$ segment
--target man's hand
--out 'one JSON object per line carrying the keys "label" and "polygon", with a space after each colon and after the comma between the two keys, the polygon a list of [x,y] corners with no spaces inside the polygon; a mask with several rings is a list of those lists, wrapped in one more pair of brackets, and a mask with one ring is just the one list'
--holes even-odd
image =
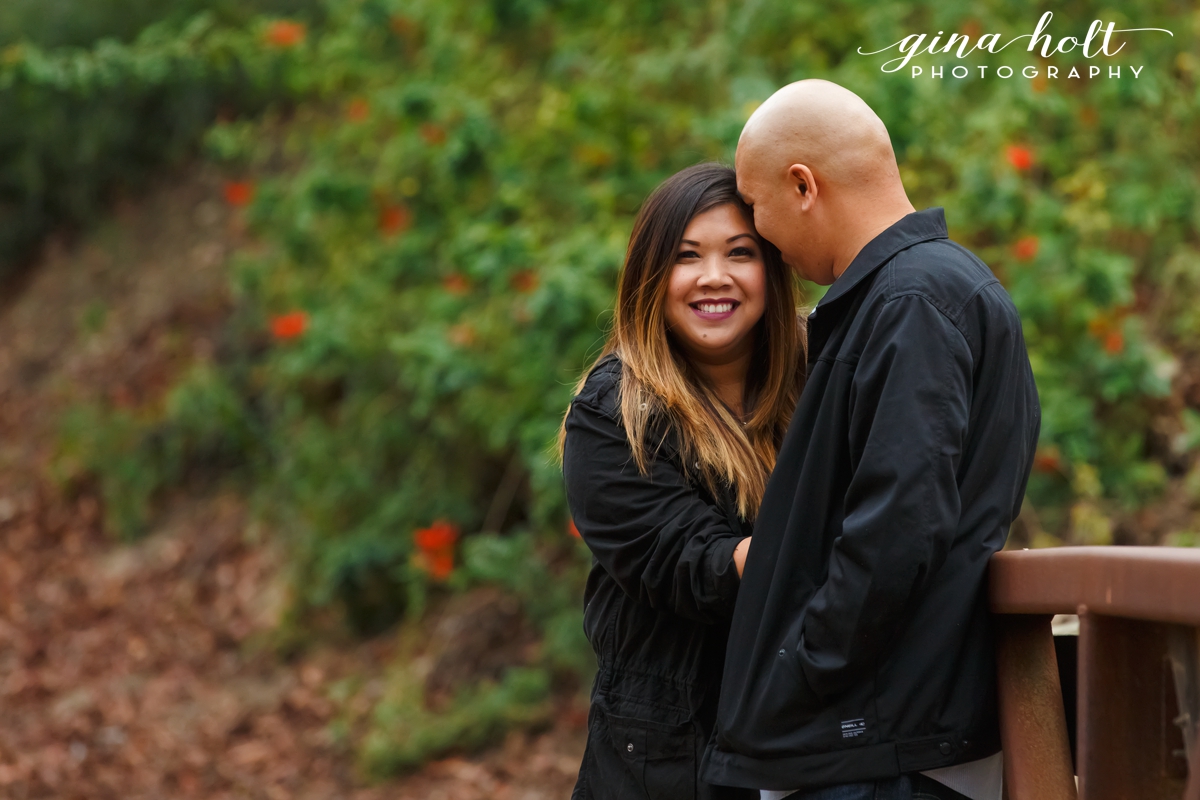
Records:
{"label": "man's hand", "polygon": [[741,578],[752,537],[746,537],[741,540],[734,549],[733,557],[738,576]]}

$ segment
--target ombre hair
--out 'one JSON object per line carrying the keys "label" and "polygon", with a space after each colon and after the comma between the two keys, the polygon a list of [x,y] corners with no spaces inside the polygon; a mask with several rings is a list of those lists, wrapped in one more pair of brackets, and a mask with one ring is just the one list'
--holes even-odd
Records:
{"label": "ombre hair", "polygon": [[[804,381],[804,327],[799,316],[797,284],[776,247],[758,236],[765,273],[765,308],[753,331],[754,347],[746,382],[744,404],[749,417],[743,425],[720,400],[713,388],[694,367],[668,328],[665,311],[669,281],[684,233],[693,217],[720,206],[734,205],[753,229],[751,209],[738,196],[734,170],[718,163],[704,163],[685,169],[665,181],[647,198],[636,218],[620,278],[613,326],[600,354],[574,388],[578,394],[595,364],[612,352],[623,363],[619,398],[620,416],[638,469],[645,475],[654,456],[649,447],[662,444],[648,441],[655,420],[664,419],[677,436],[682,461],[716,498],[720,482],[734,488],[739,516],[754,519]],[[559,436],[560,456],[565,438],[565,420]]]}

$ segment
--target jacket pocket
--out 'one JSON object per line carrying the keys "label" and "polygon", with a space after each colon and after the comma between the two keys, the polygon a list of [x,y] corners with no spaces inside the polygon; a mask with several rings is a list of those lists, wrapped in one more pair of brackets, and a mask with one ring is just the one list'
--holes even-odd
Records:
{"label": "jacket pocket", "polygon": [[697,759],[695,730],[690,722],[674,725],[646,719],[608,714],[604,714],[611,743],[625,763],[627,769],[650,798],[657,800],[692,800],[696,793]]}

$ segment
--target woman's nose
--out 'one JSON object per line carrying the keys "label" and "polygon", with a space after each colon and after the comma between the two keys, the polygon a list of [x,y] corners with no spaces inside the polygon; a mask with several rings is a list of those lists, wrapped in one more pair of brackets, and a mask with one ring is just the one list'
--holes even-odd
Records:
{"label": "woman's nose", "polygon": [[730,285],[729,272],[724,259],[718,256],[711,256],[703,261],[702,268],[698,281],[699,285],[713,288]]}

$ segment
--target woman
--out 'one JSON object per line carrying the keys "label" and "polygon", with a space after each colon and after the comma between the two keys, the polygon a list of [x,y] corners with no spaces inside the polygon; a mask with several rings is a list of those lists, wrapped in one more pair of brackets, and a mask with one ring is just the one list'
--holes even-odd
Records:
{"label": "woman", "polygon": [[800,390],[803,345],[793,280],[777,251],[755,232],[750,211],[737,194],[733,169],[704,163],[675,174],[648,198],[636,220],[619,286],[614,327],[599,358],[585,376],[564,419],[560,442],[567,496],[576,526],[595,557],[585,592],[585,628],[600,665],[592,692],[588,742],[573,798],[757,798],[757,793],[708,785],[698,778],[698,765],[713,728],[728,629],[755,514]]}

